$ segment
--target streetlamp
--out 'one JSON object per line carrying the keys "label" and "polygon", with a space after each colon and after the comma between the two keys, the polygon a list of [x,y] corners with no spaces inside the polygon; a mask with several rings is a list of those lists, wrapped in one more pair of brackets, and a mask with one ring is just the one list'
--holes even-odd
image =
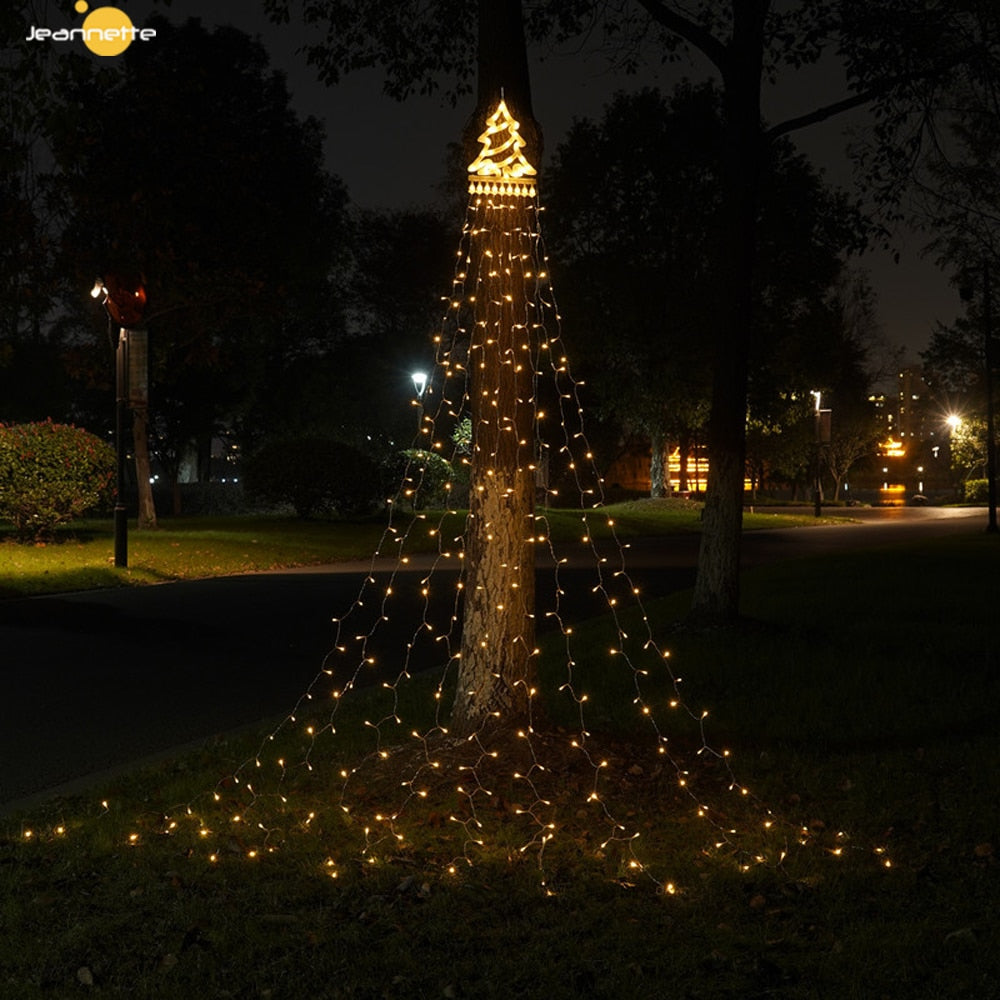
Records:
{"label": "streetlamp", "polygon": [[821,391],[813,389],[810,393],[814,398],[814,447],[815,451],[814,464],[814,514],[818,519],[821,515],[821,454],[822,444],[830,442],[830,409],[821,409]]}
{"label": "streetlamp", "polygon": [[130,331],[141,323],[146,304],[146,291],[141,277],[109,274],[107,280],[97,277],[89,295],[104,306],[110,321],[115,321],[119,327],[119,336],[116,348],[116,415],[115,420],[116,472],[116,498],[114,510],[114,565],[123,569],[128,566],[127,511],[124,500],[125,467],[124,427],[128,402],[127,396]]}
{"label": "streetlamp", "polygon": [[415,405],[418,407],[418,437],[422,429],[423,409],[422,398],[428,382],[428,375],[423,371],[416,371],[411,374],[411,377],[416,395]]}

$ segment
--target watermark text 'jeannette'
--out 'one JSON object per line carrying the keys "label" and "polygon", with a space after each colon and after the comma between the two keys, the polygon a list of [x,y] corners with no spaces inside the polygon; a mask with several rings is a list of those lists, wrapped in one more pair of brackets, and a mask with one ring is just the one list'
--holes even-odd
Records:
{"label": "watermark text 'jeannette'", "polygon": [[32,26],[25,40],[30,42],[53,43],[68,43],[79,41],[94,54],[103,57],[113,57],[121,54],[135,41],[148,42],[157,36],[154,28],[136,28],[126,13],[116,7],[104,6],[91,11],[88,0],[75,0],[74,9],[78,14],[87,14],[81,28],[54,28]]}
{"label": "watermark text 'jeannette'", "polygon": [[109,41],[126,41],[130,43],[136,40],[147,41],[157,36],[154,28],[138,28],[134,26],[102,29],[86,29],[82,28],[66,29],[57,29],[39,28],[33,25],[30,33],[25,40],[30,41],[40,41],[51,40],[57,42],[67,42],[76,39],[86,42],[94,40]]}

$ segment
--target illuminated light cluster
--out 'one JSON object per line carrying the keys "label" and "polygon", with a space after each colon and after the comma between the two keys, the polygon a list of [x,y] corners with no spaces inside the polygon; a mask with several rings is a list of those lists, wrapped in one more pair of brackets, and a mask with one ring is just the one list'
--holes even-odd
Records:
{"label": "illuminated light cluster", "polygon": [[501,195],[519,197],[536,197],[536,187],[531,183],[511,178],[499,181],[484,181],[474,180],[470,182],[469,192],[481,195]]}
{"label": "illuminated light cluster", "polygon": [[[580,534],[572,552],[585,551],[596,576],[592,591],[603,603],[611,626],[608,671],[622,671],[635,713],[649,731],[649,769],[662,767],[706,833],[707,850],[741,855],[744,867],[782,861],[790,831],[767,811],[733,775],[731,753],[711,747],[705,732],[708,712],[689,707],[667,651],[660,648],[626,565],[625,549],[603,507],[603,488],[585,432],[580,383],[573,379],[561,339],[560,319],[541,236],[532,167],[524,158],[519,126],[501,102],[480,138],[484,148],[469,169],[473,185],[512,185],[516,190],[472,190],[449,295],[443,299],[434,370],[420,396],[421,418],[417,440],[456,466],[485,473],[473,481],[490,502],[474,507],[460,529],[458,508],[406,516],[398,499],[420,493],[428,467],[412,449],[398,493],[387,505],[388,521],[351,607],[332,621],[335,632],[329,653],[291,712],[263,739],[259,751],[216,788],[211,796],[225,819],[212,820],[188,810],[194,840],[205,843],[212,864],[221,856],[216,839],[237,826],[249,859],[274,850],[278,829],[316,837],[330,819],[296,803],[298,783],[327,790],[327,762],[345,705],[376,669],[382,695],[377,712],[362,725],[371,745],[358,761],[334,767],[340,790],[329,804],[330,814],[356,831],[365,863],[380,864],[410,841],[404,823],[427,823],[425,803],[451,800],[438,819],[459,844],[445,870],[452,875],[492,848],[520,856],[533,851],[541,867],[548,845],[563,832],[567,810],[599,830],[591,841],[601,853],[614,844],[627,855],[625,870],[654,877],[640,858],[636,821],[617,816],[613,782],[628,776],[628,764],[607,753],[588,725],[594,701],[582,678],[576,652],[579,639],[565,612],[567,552],[553,541],[545,505],[578,506]],[[564,642],[564,674],[549,697],[565,699],[574,720],[565,731],[544,731],[533,722],[538,690],[523,681],[514,684],[528,705],[529,723],[498,739],[506,709],[498,707],[487,716],[495,727],[460,736],[450,733],[450,702],[463,655],[461,636],[463,608],[474,588],[466,547],[470,518],[482,517],[481,545],[492,546],[495,524],[518,481],[535,484],[548,500],[523,527],[523,543],[550,558],[555,586],[551,607],[527,606],[516,579],[491,596],[492,610],[512,625],[506,637],[476,633],[479,649],[499,657],[502,643],[521,643],[528,660],[538,658],[538,647],[518,622],[543,622]],[[416,670],[418,649],[442,664],[419,724],[410,719],[408,687]],[[419,609],[395,653],[375,648],[402,594],[415,598]],[[533,437],[518,432],[496,404],[526,372],[532,377],[519,402],[532,409]],[[666,714],[678,725],[683,716],[701,744],[677,753],[659,719]],[[565,804],[564,766],[570,760],[583,777],[570,805]],[[738,832],[720,796],[743,816],[751,805],[765,813]],[[481,378],[490,351],[499,374],[495,385]],[[470,418],[472,440],[459,445],[455,429]],[[282,822],[254,822],[269,806],[278,809]],[[434,544],[430,555],[413,555],[416,538]],[[667,896],[682,891],[674,882],[653,879]],[[321,869],[335,879],[341,865],[328,857]],[[379,781],[387,762],[399,780]],[[552,477],[570,485],[561,495],[550,483]]]}
{"label": "illuminated light cluster", "polygon": [[486,129],[478,138],[483,147],[468,169],[470,176],[469,193],[475,195],[488,195],[524,198],[534,198],[537,193],[533,179],[537,172],[524,156],[523,149],[526,143],[519,133],[520,124],[510,113],[502,99],[495,112],[487,120]]}

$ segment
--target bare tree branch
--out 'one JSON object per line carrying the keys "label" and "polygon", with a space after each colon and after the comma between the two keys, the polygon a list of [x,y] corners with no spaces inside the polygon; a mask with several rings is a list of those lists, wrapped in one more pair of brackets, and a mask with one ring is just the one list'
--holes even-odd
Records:
{"label": "bare tree branch", "polygon": [[929,69],[904,74],[886,79],[874,86],[851,96],[816,109],[811,112],[789,119],[766,130],[764,134],[767,140],[772,140],[800,129],[826,120],[839,114],[865,105],[901,86],[922,80],[932,80],[964,62],[979,52],[978,47],[971,47],[962,50],[947,60]]}
{"label": "bare tree branch", "polygon": [[704,54],[722,73],[725,69],[728,59],[728,54],[726,46],[700,25],[683,16],[661,0],[636,0],[647,11],[656,23],[680,36]]}

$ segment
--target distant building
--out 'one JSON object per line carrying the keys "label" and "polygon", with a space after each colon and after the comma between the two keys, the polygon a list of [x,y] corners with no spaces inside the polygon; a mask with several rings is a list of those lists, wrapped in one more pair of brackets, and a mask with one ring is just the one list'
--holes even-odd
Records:
{"label": "distant building", "polygon": [[927,411],[931,396],[930,390],[922,376],[922,369],[918,366],[903,369],[899,374],[898,397],[898,417],[897,434],[904,444],[916,444],[926,439]]}
{"label": "distant building", "polygon": [[[904,502],[904,498],[914,494],[941,493],[951,489],[951,479],[947,435],[942,433],[941,416],[919,366],[903,368],[899,373],[895,393],[873,394],[868,398],[880,428],[877,473],[880,502]],[[889,495],[896,496],[898,500],[886,499]]]}

